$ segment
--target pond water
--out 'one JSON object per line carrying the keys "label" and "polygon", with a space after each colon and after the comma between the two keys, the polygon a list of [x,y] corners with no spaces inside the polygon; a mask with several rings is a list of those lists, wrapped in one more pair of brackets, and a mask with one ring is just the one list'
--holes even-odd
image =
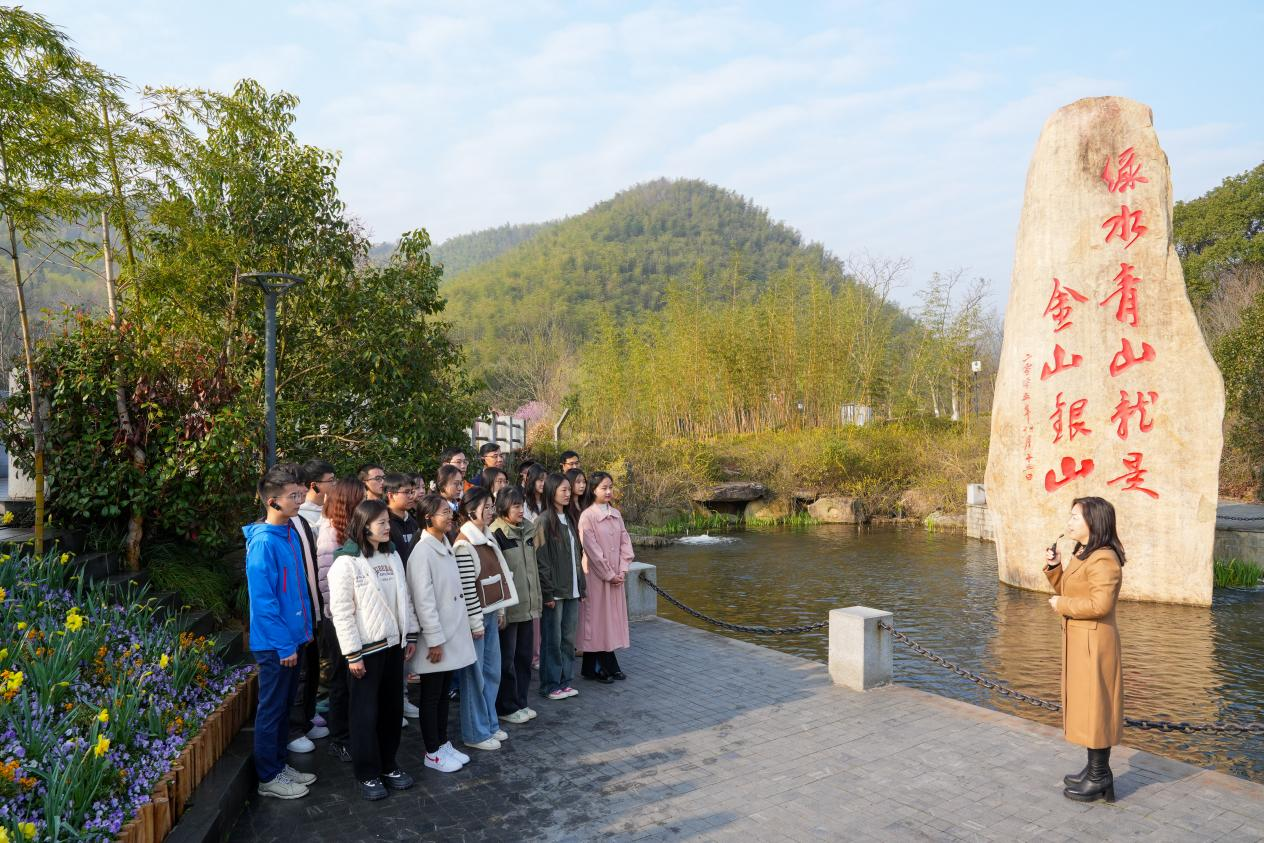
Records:
{"label": "pond water", "polygon": [[[906,528],[823,526],[814,528],[757,530],[726,534],[723,542],[697,541],[637,553],[641,560],[658,566],[658,584],[686,604],[713,617],[746,625],[789,626],[824,620],[829,609],[859,604],[894,613],[896,628],[959,665],[1044,699],[1059,700],[1061,637],[1059,622],[1043,595],[999,584],[994,545],[956,535]],[[1264,591],[1217,590],[1211,609],[1121,601],[1118,611],[1124,658],[1125,711],[1128,716],[1191,721],[1261,722],[1264,717]],[[1258,781],[1264,781],[1264,739],[1243,735],[1165,734],[1125,729],[1125,744]],[[894,653],[895,682],[1058,726],[1061,715],[1009,700],[956,676],[896,643]],[[827,660],[827,635],[823,631],[790,637],[725,634],[820,661]],[[717,631],[659,599],[662,617]]]}

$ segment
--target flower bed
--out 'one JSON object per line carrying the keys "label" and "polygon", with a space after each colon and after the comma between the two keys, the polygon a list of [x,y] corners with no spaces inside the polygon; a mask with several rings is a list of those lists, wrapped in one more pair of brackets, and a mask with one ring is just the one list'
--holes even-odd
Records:
{"label": "flower bed", "polygon": [[182,811],[185,799],[247,718],[253,702],[253,667],[228,667],[214,651],[214,640],[179,632],[175,618],[165,616],[141,588],[122,595],[106,587],[64,577],[68,555],[39,558],[0,556],[0,843],[72,840],[160,841]]}

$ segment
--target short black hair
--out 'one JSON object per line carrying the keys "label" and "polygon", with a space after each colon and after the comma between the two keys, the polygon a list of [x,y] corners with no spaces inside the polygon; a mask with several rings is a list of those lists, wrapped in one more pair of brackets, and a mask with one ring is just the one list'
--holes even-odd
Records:
{"label": "short black hair", "polygon": [[280,496],[288,485],[304,485],[300,467],[296,464],[288,463],[286,464],[279,464],[266,471],[258,481],[257,489],[260,500],[266,502],[270,498]]}
{"label": "short black hair", "polygon": [[334,466],[326,461],[319,459],[312,459],[302,465],[304,483],[310,488],[311,484],[319,481],[327,474],[336,474]]}
{"label": "short black hair", "polygon": [[489,492],[492,491],[497,476],[504,476],[508,482],[508,474],[502,469],[494,467],[485,467],[482,471],[475,475],[471,480],[472,483],[486,488]]}
{"label": "short black hair", "polygon": [[506,518],[511,508],[516,505],[525,506],[525,498],[521,490],[514,486],[506,486],[496,497],[496,510],[499,517]]}
{"label": "short black hair", "polygon": [[462,455],[466,452],[463,448],[455,447],[451,447],[443,450],[438,457],[441,464],[445,464],[449,463],[451,459],[458,455]]}
{"label": "short black hair", "polygon": [[494,442],[488,442],[479,447],[479,453],[480,457],[493,453],[499,452],[501,449],[498,443]]}
{"label": "short black hair", "polygon": [[491,496],[491,491],[475,486],[466,492],[459,507],[460,520],[463,524],[472,520],[474,514]]}
{"label": "short black hair", "polygon": [[575,451],[571,450],[567,450],[562,452],[559,456],[559,463],[564,464],[568,460],[572,458],[579,458],[579,454]]}
{"label": "short black hair", "polygon": [[384,467],[382,465],[375,463],[366,463],[357,468],[357,476],[361,481],[365,481],[370,471],[377,469],[385,471]]}
{"label": "short black hair", "polygon": [[415,481],[411,475],[398,472],[391,472],[385,474],[383,481],[383,490],[385,494],[395,493],[408,486],[416,486]]}
{"label": "short black hair", "polygon": [[436,476],[436,490],[441,492],[443,488],[450,480],[454,475],[463,478],[463,474],[460,469],[455,466],[448,464],[444,464],[439,467]]}

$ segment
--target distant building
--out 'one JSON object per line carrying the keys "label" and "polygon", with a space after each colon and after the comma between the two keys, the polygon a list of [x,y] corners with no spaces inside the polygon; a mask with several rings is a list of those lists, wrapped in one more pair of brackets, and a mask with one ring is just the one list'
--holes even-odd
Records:
{"label": "distant building", "polygon": [[844,425],[865,426],[874,420],[874,413],[872,407],[866,405],[852,404],[845,404],[841,406],[841,423]]}

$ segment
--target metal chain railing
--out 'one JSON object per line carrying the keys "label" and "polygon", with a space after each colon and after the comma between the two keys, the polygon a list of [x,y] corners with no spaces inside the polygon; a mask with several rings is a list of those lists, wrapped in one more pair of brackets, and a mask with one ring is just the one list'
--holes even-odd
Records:
{"label": "metal chain railing", "polygon": [[1264,516],[1239,516],[1217,515],[1215,520],[1226,521],[1248,522],[1252,521],[1264,521]]}
{"label": "metal chain railing", "polygon": [[[879,626],[891,633],[893,638],[932,662],[982,687],[1019,701],[1053,712],[1062,711],[1062,704],[1026,694],[966,669],[926,648],[885,621],[880,621]],[[789,635],[817,631],[828,627],[828,620],[810,624],[778,628],[735,624],[711,617],[681,602],[641,572],[638,578],[670,603],[693,617],[723,629],[757,635]],[[1264,723],[1239,724],[1222,722],[1200,723],[1155,719],[1124,717],[1126,727],[1170,733],[1177,732],[1189,734],[1199,732],[1244,734],[1264,737]]]}
{"label": "metal chain railing", "polygon": [[732,631],[760,635],[783,635],[798,634],[820,630],[828,626],[828,620],[810,624],[780,628],[740,625],[720,620],[706,615],[686,605],[661,588],[643,572],[639,575],[639,579],[670,603],[693,617],[718,627]]}
{"label": "metal chain railing", "polygon": [[[894,639],[910,647],[914,652],[980,686],[1026,703],[1051,711],[1062,711],[1061,704],[1022,693],[985,677],[962,668],[927,649],[886,622],[880,621],[879,626],[891,633]],[[1243,724],[1219,722],[1205,723],[1190,723],[1186,721],[1171,721],[1155,719],[1124,717],[1126,727],[1164,732],[1180,732],[1188,734],[1198,732],[1225,733],[1238,733],[1264,736],[1264,723]]]}

